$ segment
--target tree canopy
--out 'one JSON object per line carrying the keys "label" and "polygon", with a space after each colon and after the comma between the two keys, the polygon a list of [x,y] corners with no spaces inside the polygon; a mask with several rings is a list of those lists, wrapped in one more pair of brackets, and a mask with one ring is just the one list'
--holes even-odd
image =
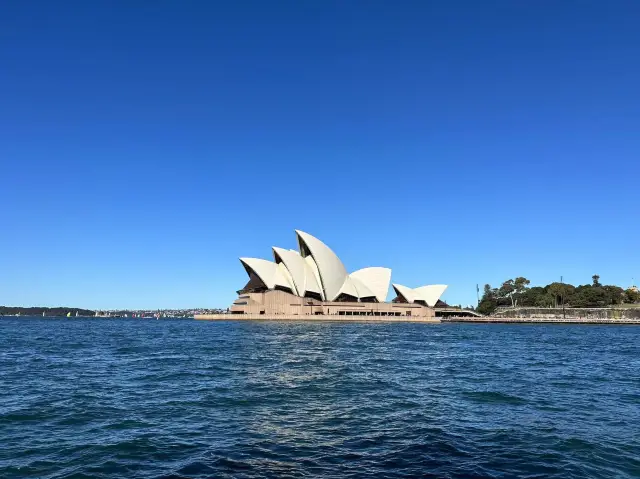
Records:
{"label": "tree canopy", "polygon": [[518,277],[504,281],[499,288],[494,288],[489,284],[484,284],[483,295],[476,310],[482,314],[491,314],[499,307],[559,307],[564,306],[568,308],[607,307],[624,303],[640,303],[640,292],[635,288],[624,289],[615,285],[601,285],[600,280],[600,275],[592,275],[592,283],[578,286],[559,282],[554,282],[544,286],[529,287],[530,281],[524,277]]}

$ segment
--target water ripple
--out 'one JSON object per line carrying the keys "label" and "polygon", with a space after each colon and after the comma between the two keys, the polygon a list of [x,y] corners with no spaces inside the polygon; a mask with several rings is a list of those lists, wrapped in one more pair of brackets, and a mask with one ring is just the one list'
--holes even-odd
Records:
{"label": "water ripple", "polygon": [[22,319],[0,319],[0,478],[233,478],[386,477],[505,478],[640,477],[640,437],[637,426],[640,422],[640,328],[573,326],[375,324]]}

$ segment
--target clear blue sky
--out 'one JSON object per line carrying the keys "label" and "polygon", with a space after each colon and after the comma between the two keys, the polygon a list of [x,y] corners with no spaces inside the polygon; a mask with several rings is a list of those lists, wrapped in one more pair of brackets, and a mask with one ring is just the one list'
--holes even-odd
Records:
{"label": "clear blue sky", "polygon": [[238,256],[271,257],[270,246],[295,247],[294,228],[305,230],[327,242],[351,270],[375,265],[392,267],[394,282],[415,286],[432,283],[450,284],[444,298],[451,303],[475,303],[475,286],[523,275],[540,285],[559,279],[584,284],[597,272],[603,282],[627,286],[640,276],[640,2],[634,1],[306,1],[235,2],[61,1],[4,2],[0,17],[0,305],[73,305],[93,308],[138,307],[227,307],[247,278]]}

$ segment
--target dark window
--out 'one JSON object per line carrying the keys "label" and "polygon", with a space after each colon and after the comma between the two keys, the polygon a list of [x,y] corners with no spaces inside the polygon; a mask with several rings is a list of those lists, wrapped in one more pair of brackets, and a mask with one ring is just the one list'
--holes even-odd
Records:
{"label": "dark window", "polygon": [[337,302],[357,302],[358,300],[356,297],[342,293],[334,300]]}
{"label": "dark window", "polygon": [[276,284],[275,289],[278,290],[286,292],[293,294],[291,289],[287,287],[277,285]]}
{"label": "dark window", "polygon": [[322,301],[322,298],[320,294],[318,293],[310,292],[306,292],[304,297],[307,298],[315,299],[321,301]]}

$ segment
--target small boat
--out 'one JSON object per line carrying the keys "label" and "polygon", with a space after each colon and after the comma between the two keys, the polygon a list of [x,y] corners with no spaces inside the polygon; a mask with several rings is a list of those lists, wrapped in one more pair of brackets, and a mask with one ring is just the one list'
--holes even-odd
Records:
{"label": "small boat", "polygon": [[68,312],[67,315],[68,318],[71,317],[71,312]]}

